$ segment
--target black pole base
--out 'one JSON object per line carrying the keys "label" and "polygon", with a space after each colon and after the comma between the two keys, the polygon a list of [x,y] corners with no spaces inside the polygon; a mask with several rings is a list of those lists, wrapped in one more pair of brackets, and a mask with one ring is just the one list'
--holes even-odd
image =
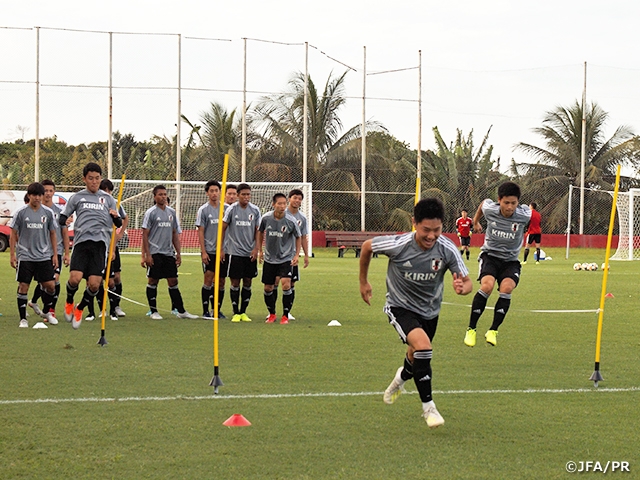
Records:
{"label": "black pole base", "polygon": [[598,382],[604,380],[602,376],[599,371],[600,370],[595,370],[589,379],[589,380],[594,382],[594,387],[597,388],[598,386]]}
{"label": "black pole base", "polygon": [[209,385],[214,387],[214,394],[218,394],[218,387],[224,385],[222,381],[218,375],[216,373],[212,379]]}
{"label": "black pole base", "polygon": [[102,335],[97,343],[98,345],[103,346],[107,345],[108,343],[104,335]]}

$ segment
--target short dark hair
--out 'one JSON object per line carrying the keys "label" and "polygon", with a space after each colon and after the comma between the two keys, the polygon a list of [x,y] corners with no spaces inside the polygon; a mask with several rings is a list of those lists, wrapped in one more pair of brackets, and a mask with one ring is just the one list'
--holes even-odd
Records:
{"label": "short dark hair", "polygon": [[88,162],[83,169],[83,177],[86,177],[89,172],[96,172],[102,175],[102,171],[101,166],[96,163],[92,162]]}
{"label": "short dark hair", "polygon": [[498,188],[498,199],[509,196],[514,196],[519,199],[521,195],[521,191],[519,186],[515,182],[508,181],[501,184]]}
{"label": "short dark hair", "polygon": [[111,192],[114,190],[114,186],[112,182],[108,179],[103,179],[100,184],[99,188],[102,190],[106,191],[107,190]]}
{"label": "short dark hair", "polygon": [[419,201],[414,207],[413,217],[416,224],[425,219],[440,219],[444,224],[445,212],[444,205],[440,199],[434,198],[426,198]]}
{"label": "short dark hair", "polygon": [[537,209],[538,206],[536,202],[531,202],[530,205],[534,210],[538,210]]}
{"label": "short dark hair", "polygon": [[217,186],[220,190],[221,188],[221,186],[219,182],[215,180],[211,180],[206,183],[204,188],[205,192],[209,192],[208,191],[211,186]]}
{"label": "short dark hair", "polygon": [[234,184],[227,184],[226,189],[227,191],[231,189],[237,191],[237,186]]}
{"label": "short dark hair", "polygon": [[282,193],[277,193],[273,195],[272,199],[272,203],[274,204],[276,203],[278,198],[284,198],[286,201],[287,197]]}
{"label": "short dark hair", "polygon": [[32,182],[34,183],[29,184],[27,188],[27,195],[44,195],[44,187],[41,183],[37,182]]}
{"label": "short dark hair", "polygon": [[290,198],[295,195],[300,195],[304,200],[304,195],[301,189],[292,189],[289,193],[288,198]]}
{"label": "short dark hair", "polygon": [[24,198],[24,200],[23,198],[25,204],[28,204],[30,201],[29,194],[25,193]]}
{"label": "short dark hair", "polygon": [[467,212],[468,214],[468,211],[464,208],[462,209],[461,210],[461,214],[463,212]]}
{"label": "short dark hair", "polygon": [[155,196],[159,190],[167,190],[165,186],[161,184],[157,185],[153,188],[153,195]]}
{"label": "short dark hair", "polygon": [[251,191],[251,186],[246,183],[240,183],[237,188],[237,192],[241,192],[243,190],[247,190]]}
{"label": "short dark hair", "polygon": [[55,190],[55,185],[53,181],[50,179],[46,179],[39,182],[44,186],[53,186]]}

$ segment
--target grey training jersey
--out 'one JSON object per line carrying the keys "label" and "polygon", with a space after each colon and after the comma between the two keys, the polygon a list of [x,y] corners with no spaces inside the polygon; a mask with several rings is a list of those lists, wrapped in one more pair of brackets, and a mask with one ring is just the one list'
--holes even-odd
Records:
{"label": "grey training jersey", "polygon": [[372,241],[372,249],[374,253],[382,253],[389,257],[386,281],[387,289],[387,305],[401,308],[414,312],[427,319],[435,318],[439,313],[443,296],[444,276],[447,270],[459,274],[463,277],[468,275],[468,271],[454,243],[447,238],[441,235],[431,249],[425,251],[420,248],[414,238],[415,233],[411,232],[406,234],[375,237]]}
{"label": "grey training jersey", "polygon": [[[217,253],[217,241],[220,207],[214,207],[208,202],[201,206],[198,210],[195,223],[195,227],[204,227],[205,250],[209,253]],[[226,204],[223,208],[226,210]]]}
{"label": "grey training jersey", "polygon": [[176,212],[173,208],[167,206],[163,209],[155,205],[146,211],[143,219],[142,228],[149,230],[148,238],[149,246],[149,252],[151,255],[158,254],[169,256],[174,256],[176,252],[173,245],[173,235],[174,229],[179,235],[181,231]]}
{"label": "grey training jersey", "polygon": [[261,217],[259,208],[255,205],[249,202],[245,208],[240,207],[239,202],[234,202],[225,212],[223,221],[228,224],[225,236],[225,253],[242,257],[249,257],[255,245],[255,233],[260,223]]}
{"label": "grey training jersey", "polygon": [[52,210],[54,216],[56,229],[55,228],[56,233],[57,243],[57,254],[62,255],[64,252],[64,244],[62,236],[62,228],[59,223],[59,217],[63,210],[59,205],[53,203],[51,207],[47,207]]}
{"label": "grey training jersey", "polygon": [[290,215],[295,218],[297,224],[301,234],[301,236],[308,235],[308,224],[306,216],[299,210],[295,214],[288,209],[285,211]]}
{"label": "grey training jersey", "polygon": [[56,230],[55,225],[54,213],[50,208],[41,205],[35,211],[28,205],[22,205],[14,214],[9,226],[18,233],[18,241],[16,247],[16,256],[19,261],[31,261],[38,262],[50,260],[54,254],[50,236],[50,232]]}
{"label": "grey training jersey", "polygon": [[296,220],[293,216],[286,212],[282,219],[278,219],[274,216],[274,212],[270,211],[263,216],[260,223],[259,230],[264,233],[265,242],[264,255],[265,262],[272,264],[279,264],[291,261],[295,255],[296,251],[296,238],[301,236]]}
{"label": "grey training jersey", "polygon": [[517,261],[523,242],[525,227],[531,218],[531,211],[527,205],[518,205],[515,211],[511,217],[504,217],[500,212],[500,207],[499,203],[487,198],[482,204],[482,211],[487,223],[484,245],[480,248],[482,252],[486,252],[492,256],[507,261]]}
{"label": "grey training jersey", "polygon": [[111,209],[116,210],[116,201],[111,195],[101,190],[95,193],[90,192],[87,188],[71,196],[62,213],[68,218],[72,216],[75,211],[76,215],[74,225],[74,245],[79,244],[85,241],[102,241],[108,247],[110,241],[113,225],[113,218],[108,211]]}

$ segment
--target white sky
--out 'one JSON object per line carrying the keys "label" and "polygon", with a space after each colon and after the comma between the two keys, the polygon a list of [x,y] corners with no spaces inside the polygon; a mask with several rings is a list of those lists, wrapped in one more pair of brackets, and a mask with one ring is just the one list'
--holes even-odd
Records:
{"label": "white sky", "polygon": [[[558,105],[568,106],[583,95],[583,62],[588,62],[587,97],[611,114],[606,130],[609,137],[621,123],[640,133],[640,94],[640,57],[635,53],[640,3],[631,1],[564,0],[529,2],[500,0],[443,2],[430,0],[389,2],[344,0],[194,1],[150,1],[0,0],[0,27],[49,27],[40,31],[40,137],[55,135],[70,144],[107,139],[109,62],[108,34],[50,30],[54,28],[182,35],[182,112],[196,124],[212,99],[230,108],[241,108],[243,37],[291,43],[310,43],[308,70],[320,90],[330,72],[343,73],[345,67],[327,58],[320,51],[358,70],[347,75],[347,94],[350,98],[342,116],[345,129],[361,122],[363,46],[367,46],[367,72],[372,72],[418,66],[418,50],[422,50],[423,149],[434,148],[432,129],[436,124],[447,142],[453,141],[457,127],[466,134],[473,128],[477,145],[492,124],[489,140],[504,170],[512,157],[518,162],[531,160],[512,148],[516,142],[542,143],[530,130],[540,124],[544,113]],[[144,141],[154,134],[173,136],[177,117],[178,44],[176,35],[113,35],[113,82],[115,87],[172,87],[166,90],[114,88],[114,128]],[[35,30],[0,29],[0,141],[19,139],[18,126],[27,127],[26,139],[35,136],[35,85],[35,70]],[[367,76],[366,118],[386,124],[392,134],[416,148],[418,135],[418,88],[417,69],[403,72]],[[304,71],[304,47],[248,41],[248,91],[281,92],[294,71]],[[186,37],[228,39],[232,42],[205,41]],[[91,85],[97,88],[52,86],[57,85]],[[414,101],[385,101],[372,98],[394,98]],[[182,136],[185,140],[189,131],[183,124]],[[261,95],[249,94],[249,102]]]}

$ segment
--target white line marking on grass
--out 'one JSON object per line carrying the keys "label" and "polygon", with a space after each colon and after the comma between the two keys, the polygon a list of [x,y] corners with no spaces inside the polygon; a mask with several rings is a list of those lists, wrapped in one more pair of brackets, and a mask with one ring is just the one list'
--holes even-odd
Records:
{"label": "white line marking on grass", "polygon": [[[378,396],[384,392],[321,392],[318,393],[276,394],[220,395],[186,396],[188,395],[164,396],[132,397],[101,397],[67,398],[20,399],[10,400],[0,400],[0,405],[31,404],[91,403],[175,401],[184,400],[190,401],[207,400],[234,400],[257,399],[277,399],[298,398]],[[506,394],[558,394],[604,392],[615,393],[636,392],[640,391],[640,387],[628,387],[626,388],[587,388],[565,389],[504,389],[482,390],[436,390],[433,394],[444,395]],[[410,391],[406,394],[416,394],[416,391]]]}

